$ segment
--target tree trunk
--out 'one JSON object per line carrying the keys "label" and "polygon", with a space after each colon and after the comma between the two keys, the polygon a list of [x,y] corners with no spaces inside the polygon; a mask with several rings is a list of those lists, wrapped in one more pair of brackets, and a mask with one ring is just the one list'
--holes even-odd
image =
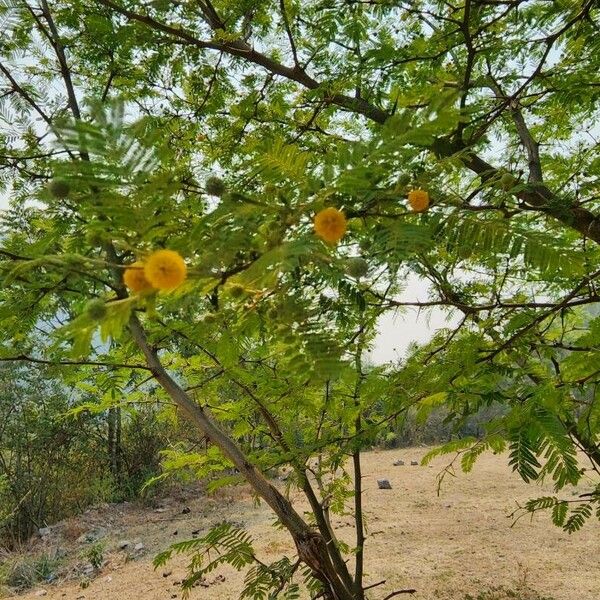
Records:
{"label": "tree trunk", "polygon": [[167,372],[148,343],[143,328],[134,315],[130,321],[129,326],[133,339],[146,358],[147,363],[156,380],[186,415],[206,436],[211,442],[220,448],[224,455],[228,457],[260,497],[264,499],[291,534],[296,546],[299,559],[309,567],[315,577],[321,581],[326,600],[356,600],[352,586],[348,587],[344,575],[335,568],[330,553],[340,553],[337,548],[329,548],[321,533],[316,532],[303,520],[290,503],[265,477],[257,468],[248,461],[244,453],[237,445],[185,391]]}
{"label": "tree trunk", "polygon": [[108,414],[108,429],[107,440],[109,464],[110,471],[116,483],[120,478],[120,454],[121,420],[120,409],[114,407],[109,409]]}

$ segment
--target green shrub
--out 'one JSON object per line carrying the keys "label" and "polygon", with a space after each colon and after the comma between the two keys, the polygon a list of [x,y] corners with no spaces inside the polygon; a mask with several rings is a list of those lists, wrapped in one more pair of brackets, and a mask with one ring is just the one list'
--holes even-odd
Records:
{"label": "green shrub", "polygon": [[86,548],[82,554],[82,557],[86,560],[97,570],[102,566],[104,560],[105,542],[99,541]]}
{"label": "green shrub", "polygon": [[7,368],[4,364],[0,370],[0,420],[3,424],[0,435],[0,503],[2,510],[0,517],[0,539],[4,545],[14,548],[29,538],[39,527],[66,517],[99,499],[90,495],[94,490],[93,482],[104,477],[107,471],[101,425],[99,418],[89,415],[76,419],[65,417],[73,402],[68,392],[41,369]]}
{"label": "green shrub", "polygon": [[[97,400],[68,390],[46,368],[1,364],[0,369],[0,461],[0,545],[14,549],[34,535],[38,528],[78,513],[90,505],[133,499],[139,496],[145,482],[160,472],[160,452],[177,433],[179,424],[163,419],[156,406],[144,405],[138,409],[107,411],[104,405],[97,412],[93,406]],[[73,413],[73,409],[85,402],[86,409]],[[115,427],[115,414],[119,420]],[[109,411],[113,419],[110,423]]]}
{"label": "green shrub", "polygon": [[5,586],[15,591],[20,592],[24,591],[36,585],[41,582],[48,582],[55,578],[58,570],[61,564],[61,560],[57,554],[44,553],[36,556],[20,556],[9,560],[0,566],[0,586]]}
{"label": "green shrub", "polygon": [[402,418],[398,418],[395,422],[391,422],[385,430],[380,431],[375,443],[377,446],[386,448],[405,447],[424,445],[432,445],[446,442],[456,437],[464,437],[469,436],[480,437],[484,431],[484,425],[505,410],[498,404],[492,404],[482,408],[476,413],[463,420],[458,420],[454,418],[449,418],[449,411],[445,408],[434,409],[424,422],[420,422],[417,418],[415,410],[408,411]]}

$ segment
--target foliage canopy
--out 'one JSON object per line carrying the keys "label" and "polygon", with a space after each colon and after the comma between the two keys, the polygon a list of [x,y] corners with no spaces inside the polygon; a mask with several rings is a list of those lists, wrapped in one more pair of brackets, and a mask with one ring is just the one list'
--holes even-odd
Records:
{"label": "foliage canopy", "polygon": [[[2,1],[0,178],[12,201],[2,218],[1,360],[38,360],[64,367],[66,383],[94,380],[100,391],[111,380],[134,395],[149,392],[188,416],[215,446],[203,457],[170,456],[174,465],[197,464],[200,473],[225,473],[233,465],[292,534],[313,595],[344,600],[372,597],[362,570],[364,531],[359,455],[391,421],[413,411],[421,418],[442,405],[457,426],[480,408],[499,402],[505,410],[487,424],[483,438],[454,440],[440,451],[458,453],[467,472],[482,451],[508,451],[510,465],[528,482],[551,477],[558,493],[567,485],[588,484],[586,497],[568,501],[558,496],[532,500],[525,510],[551,509],[554,522],[572,532],[600,510],[600,410],[597,395],[600,323],[597,311],[600,244],[598,122],[600,47],[598,4],[592,0],[320,1],[279,0],[178,2],[125,0]],[[365,354],[373,343],[378,319],[387,311],[437,308],[453,312],[459,322],[397,363],[367,368]],[[129,294],[121,281],[125,267],[161,248],[177,251],[187,262],[188,280],[171,292]],[[254,566],[248,588],[295,597],[297,563],[287,557],[280,564]],[[224,526],[203,539],[209,546],[222,547],[240,568],[255,559],[245,534]],[[327,245],[313,232],[313,216],[329,206],[344,212],[349,227],[339,244]],[[305,519],[263,474],[284,464],[293,471],[289,483],[302,489],[312,510]],[[351,510],[357,523],[354,548],[345,547],[330,526],[329,513]],[[429,282],[429,298],[423,302],[406,297],[405,282],[415,276]],[[417,188],[429,193],[430,207],[418,214],[407,205],[407,193]],[[200,549],[192,565],[192,577],[203,569]],[[352,574],[344,557],[355,554]]]}

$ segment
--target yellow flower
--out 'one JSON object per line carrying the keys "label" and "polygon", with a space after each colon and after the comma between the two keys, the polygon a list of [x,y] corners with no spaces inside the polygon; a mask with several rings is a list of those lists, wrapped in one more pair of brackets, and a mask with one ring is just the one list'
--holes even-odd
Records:
{"label": "yellow flower", "polygon": [[338,242],[345,234],[347,226],[347,222],[343,213],[335,207],[328,207],[317,213],[314,219],[314,226],[316,234],[328,243],[332,244]]}
{"label": "yellow flower", "polygon": [[176,251],[164,249],[156,251],[147,258],[144,268],[144,273],[145,277],[154,288],[162,290],[170,290],[175,288],[181,284],[186,279],[187,269],[184,260]]}
{"label": "yellow flower", "polygon": [[134,292],[139,292],[152,289],[152,285],[149,283],[144,274],[144,263],[141,261],[136,261],[126,269],[123,275],[123,282],[128,288]]}
{"label": "yellow flower", "polygon": [[420,189],[416,189],[409,192],[408,197],[408,201],[413,211],[419,213],[424,212],[428,209],[430,202],[429,195],[427,191]]}

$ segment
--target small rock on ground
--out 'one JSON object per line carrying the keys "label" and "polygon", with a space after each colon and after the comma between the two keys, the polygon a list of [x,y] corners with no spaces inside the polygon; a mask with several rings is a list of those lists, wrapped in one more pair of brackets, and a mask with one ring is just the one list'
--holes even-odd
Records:
{"label": "small rock on ground", "polygon": [[381,479],[381,480],[377,480],[378,488],[381,489],[392,489],[392,487],[388,479]]}
{"label": "small rock on ground", "polygon": [[97,541],[107,536],[108,530],[104,527],[99,527],[89,531],[81,535],[77,540],[78,543],[92,543]]}

